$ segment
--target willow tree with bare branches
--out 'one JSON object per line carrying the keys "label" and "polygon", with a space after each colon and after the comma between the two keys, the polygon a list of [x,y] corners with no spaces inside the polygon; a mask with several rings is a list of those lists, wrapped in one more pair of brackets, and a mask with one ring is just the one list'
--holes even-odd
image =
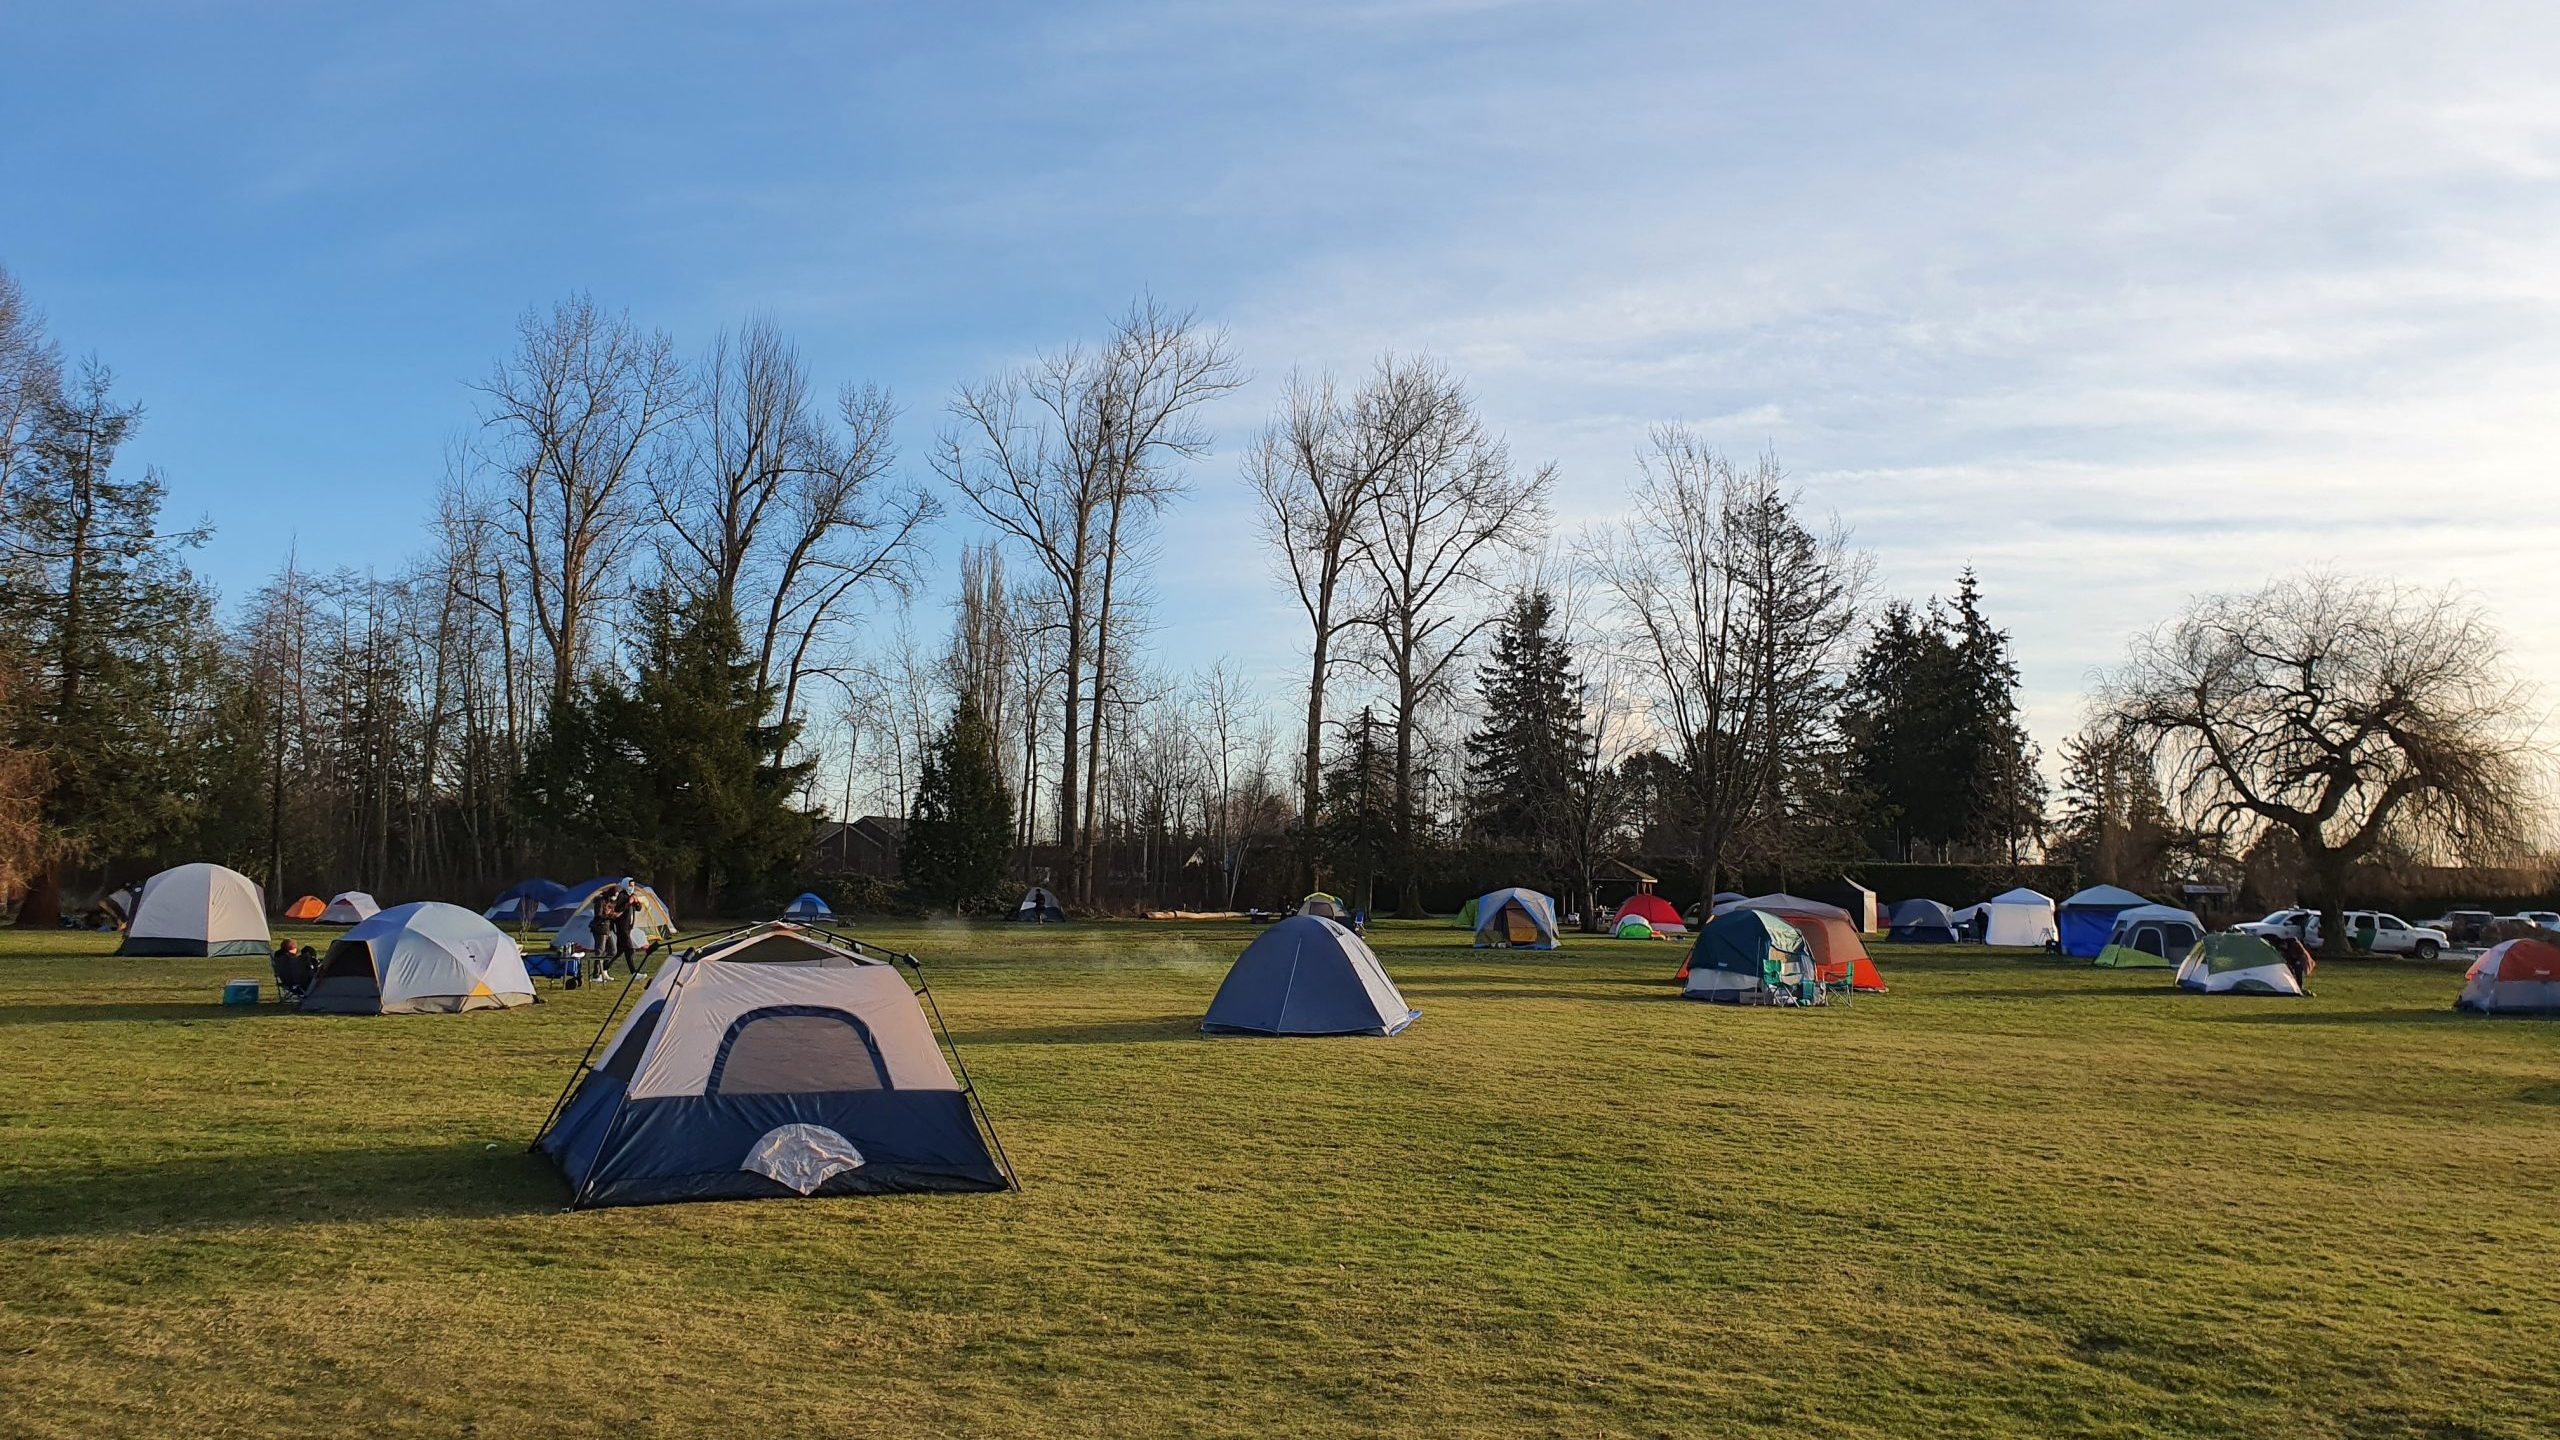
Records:
{"label": "willow tree with bare branches", "polygon": [[2527,837],[2538,780],[2529,690],[2508,665],[2501,635],[2478,605],[2458,594],[2318,571],[2278,580],[2253,593],[2199,596],[2178,618],[2133,641],[2128,659],[2105,678],[2100,697],[2108,718],[2150,748],[2172,808],[2183,822],[2220,837],[2235,854],[2272,829],[2291,835],[2321,906],[2324,949],[2347,945],[2343,913],[2354,867],[2394,859],[2486,861],[2510,854]]}

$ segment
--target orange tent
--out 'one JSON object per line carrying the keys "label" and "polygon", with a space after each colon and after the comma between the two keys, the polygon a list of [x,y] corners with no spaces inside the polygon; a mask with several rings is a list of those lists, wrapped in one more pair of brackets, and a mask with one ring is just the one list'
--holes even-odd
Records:
{"label": "orange tent", "polygon": [[294,901],[284,912],[284,917],[289,920],[308,922],[316,920],[325,910],[325,903],[318,896],[306,895]]}
{"label": "orange tent", "polygon": [[1815,959],[1817,976],[1826,983],[1837,984],[1846,978],[1857,992],[1882,992],[1887,988],[1866,949],[1858,929],[1847,912],[1835,906],[1790,895],[1778,894],[1752,898],[1722,908],[1747,908],[1775,914],[1800,931]]}

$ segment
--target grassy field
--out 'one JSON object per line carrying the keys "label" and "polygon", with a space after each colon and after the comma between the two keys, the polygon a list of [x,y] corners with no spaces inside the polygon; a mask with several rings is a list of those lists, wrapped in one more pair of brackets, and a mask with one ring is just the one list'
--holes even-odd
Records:
{"label": "grassy field", "polygon": [[2178,995],[2163,972],[2103,972],[1976,950],[1876,950],[1894,991],[1823,1013],[1746,1012],[1675,1001],[1671,945],[1591,940],[1543,956],[1469,951],[1454,929],[1384,926],[1378,949],[1424,1018],[1396,1040],[1202,1040],[1195,1024],[1246,930],[1240,925],[869,929],[921,955],[1027,1187],[1020,1194],[719,1204],[564,1214],[562,1185],[524,1146],[611,998],[591,989],[513,1014],[345,1019],[214,1007],[218,982],[257,963],[107,959],[91,938],[0,935],[0,1429],[12,1434],[756,1434],[2548,1436],[2560,1414],[2545,1332],[2560,1312],[2560,1025],[2456,1017],[2457,963],[2325,967],[2312,1001]]}

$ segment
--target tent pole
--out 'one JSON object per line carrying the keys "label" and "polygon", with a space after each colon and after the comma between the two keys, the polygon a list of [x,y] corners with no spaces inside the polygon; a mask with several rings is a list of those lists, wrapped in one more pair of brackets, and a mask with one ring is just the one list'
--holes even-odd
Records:
{"label": "tent pole", "polygon": [[983,1100],[975,1088],[974,1081],[939,1009],[938,1003],[922,973],[920,962],[913,955],[901,955],[913,975],[935,1027],[958,1070],[962,1087],[986,1132],[1009,1188],[1018,1192],[1022,1187]]}

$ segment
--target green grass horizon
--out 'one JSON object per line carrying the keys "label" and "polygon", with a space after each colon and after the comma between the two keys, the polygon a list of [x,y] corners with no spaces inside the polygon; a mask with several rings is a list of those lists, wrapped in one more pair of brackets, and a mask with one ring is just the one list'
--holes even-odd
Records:
{"label": "green grass horizon", "polygon": [[1021,1193],[694,1205],[566,1214],[561,1182],[525,1145],[620,989],[557,990],[532,1010],[459,1016],[325,1017],[212,1003],[256,961],[103,959],[114,936],[0,932],[0,1433],[52,1436],[168,1433],[616,1436],[715,1432],[1112,1435],[2535,1436],[2559,1414],[2538,1340],[2560,1301],[2560,1026],[2455,1015],[2460,962],[2325,964],[2311,1000],[2180,995],[2164,971],[2119,972],[1971,947],[1873,947],[1893,992],[1822,1012],[1749,1011],[1678,1001],[1675,945],[1574,937],[1556,953],[1472,951],[1454,927],[1386,922],[1371,939],[1422,1019],[1394,1040],[1204,1039],[1197,1019],[1252,927],[1240,924],[850,924],[865,939],[918,954],[1024,1183]]}

